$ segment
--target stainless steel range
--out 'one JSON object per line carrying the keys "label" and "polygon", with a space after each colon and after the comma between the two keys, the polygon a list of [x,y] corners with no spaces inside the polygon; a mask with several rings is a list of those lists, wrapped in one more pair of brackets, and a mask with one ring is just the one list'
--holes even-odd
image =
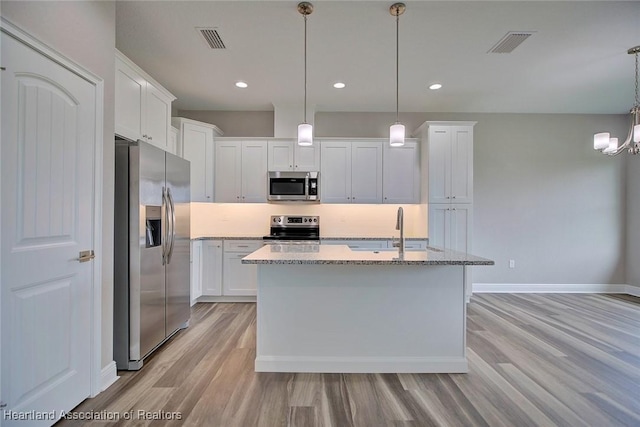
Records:
{"label": "stainless steel range", "polygon": [[274,242],[281,243],[285,241],[293,242],[310,241],[318,242],[320,238],[320,220],[319,216],[291,216],[284,215],[280,216],[271,216],[270,221],[270,235],[262,237],[265,242]]}

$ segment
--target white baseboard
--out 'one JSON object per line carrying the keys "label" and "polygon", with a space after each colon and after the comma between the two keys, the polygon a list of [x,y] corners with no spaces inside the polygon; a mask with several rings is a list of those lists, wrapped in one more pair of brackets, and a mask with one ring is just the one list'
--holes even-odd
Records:
{"label": "white baseboard", "polygon": [[231,302],[241,302],[252,303],[250,302],[256,303],[256,296],[199,296],[195,301],[196,303],[201,302],[224,302],[222,303]]}
{"label": "white baseboard", "polygon": [[[498,283],[473,283],[473,293],[604,293],[627,294],[640,296],[640,288],[622,284],[520,284]],[[630,288],[634,288],[635,294],[630,293]]]}
{"label": "white baseboard", "polygon": [[119,379],[119,377],[117,374],[117,370],[115,361],[112,361],[106,366],[102,368],[101,373],[101,391],[104,391]]}
{"label": "white baseboard", "polygon": [[257,355],[255,362],[255,372],[298,372],[331,373],[339,372],[346,373],[468,373],[468,364],[465,357],[319,357],[297,356],[263,356]]}
{"label": "white baseboard", "polygon": [[626,285],[626,293],[629,295],[633,296],[640,297],[640,286]]}

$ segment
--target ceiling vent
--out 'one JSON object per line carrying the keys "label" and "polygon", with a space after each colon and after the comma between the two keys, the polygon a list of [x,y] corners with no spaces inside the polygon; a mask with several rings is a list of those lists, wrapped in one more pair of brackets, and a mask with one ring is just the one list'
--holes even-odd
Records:
{"label": "ceiling vent", "polygon": [[510,53],[528,38],[536,32],[529,31],[527,32],[523,31],[513,31],[509,32],[488,51],[488,53]]}
{"label": "ceiling vent", "polygon": [[195,28],[201,34],[208,46],[212,49],[227,49],[219,34],[217,28]]}

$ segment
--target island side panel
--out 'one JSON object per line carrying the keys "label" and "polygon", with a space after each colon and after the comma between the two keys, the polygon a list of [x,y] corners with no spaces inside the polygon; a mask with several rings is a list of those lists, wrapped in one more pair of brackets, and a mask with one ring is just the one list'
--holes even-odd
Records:
{"label": "island side panel", "polygon": [[257,344],[256,371],[285,372],[467,372],[465,337],[466,313],[464,298],[464,274],[462,266],[360,265],[311,264],[300,265],[262,264],[258,266],[257,327]]}

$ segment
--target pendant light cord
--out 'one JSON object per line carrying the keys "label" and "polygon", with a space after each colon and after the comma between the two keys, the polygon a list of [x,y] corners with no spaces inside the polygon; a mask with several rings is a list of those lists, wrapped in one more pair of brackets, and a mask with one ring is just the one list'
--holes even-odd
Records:
{"label": "pendant light cord", "polygon": [[304,123],[307,123],[307,16],[305,13],[304,18]]}
{"label": "pendant light cord", "polygon": [[[396,14],[396,123],[399,123],[399,14]],[[636,57],[637,59],[637,54]]]}

